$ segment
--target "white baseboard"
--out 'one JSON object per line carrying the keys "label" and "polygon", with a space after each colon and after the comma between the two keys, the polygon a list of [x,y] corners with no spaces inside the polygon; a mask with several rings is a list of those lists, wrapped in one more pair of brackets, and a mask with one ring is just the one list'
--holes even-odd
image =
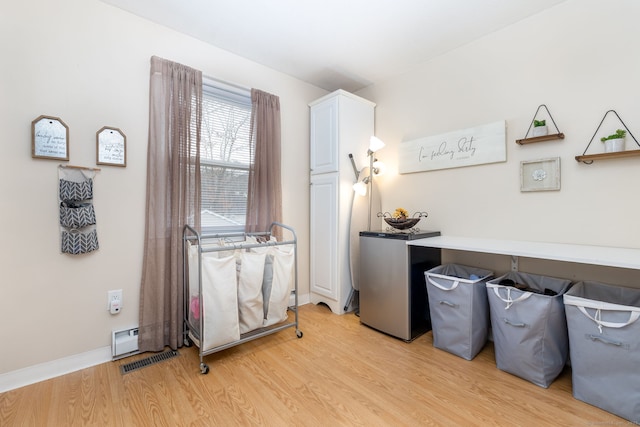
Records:
{"label": "white baseboard", "polygon": [[55,360],[24,368],[2,374],[0,374],[0,393],[4,392],[66,374],[107,362],[112,360],[111,346],[106,346],[101,348]]}
{"label": "white baseboard", "polygon": [[[311,303],[310,302],[310,298],[309,293],[302,295],[298,295],[298,305],[300,306]],[[295,305],[294,295],[291,295],[290,298],[289,302],[289,306],[291,306]]]}
{"label": "white baseboard", "polygon": [[[47,362],[5,373],[0,375],[0,393],[15,389],[93,366],[113,360],[111,345],[86,352]],[[298,296],[298,305],[301,306],[310,303],[309,293]],[[289,304],[294,305],[293,295]]]}

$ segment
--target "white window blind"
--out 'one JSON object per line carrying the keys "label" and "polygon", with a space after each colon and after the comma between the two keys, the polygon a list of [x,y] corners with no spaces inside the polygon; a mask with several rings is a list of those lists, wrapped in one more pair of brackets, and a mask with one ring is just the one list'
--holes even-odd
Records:
{"label": "white window blind", "polygon": [[203,98],[201,144],[202,228],[208,231],[222,232],[227,231],[243,231],[245,225],[249,167],[252,161],[254,152],[250,135],[251,103],[250,92],[227,87],[218,83],[204,82],[203,89]]}

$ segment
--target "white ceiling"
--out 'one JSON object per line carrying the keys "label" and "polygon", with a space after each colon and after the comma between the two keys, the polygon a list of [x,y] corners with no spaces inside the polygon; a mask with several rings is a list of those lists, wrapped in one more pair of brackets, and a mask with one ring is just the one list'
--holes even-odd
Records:
{"label": "white ceiling", "polygon": [[567,0],[101,0],[130,12],[330,91],[340,88],[349,91],[354,91],[402,73],[414,66]]}

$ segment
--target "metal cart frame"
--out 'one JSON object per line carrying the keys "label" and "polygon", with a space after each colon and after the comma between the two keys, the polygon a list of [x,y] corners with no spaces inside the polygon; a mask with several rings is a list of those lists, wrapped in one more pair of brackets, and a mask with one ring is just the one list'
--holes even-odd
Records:
{"label": "metal cart frame", "polygon": [[[275,222],[270,225],[268,231],[247,233],[246,232],[202,234],[187,224],[183,229],[183,287],[184,309],[184,326],[183,333],[185,346],[190,346],[192,342],[198,344],[199,349],[200,367],[201,373],[206,375],[209,371],[209,367],[204,361],[204,357],[210,354],[293,327],[296,327],[296,337],[300,339],[303,335],[299,328],[298,305],[297,239],[294,229],[281,223]],[[226,344],[203,350],[200,333],[203,329],[205,313],[203,309],[202,298],[202,253],[236,250],[247,250],[253,248],[262,248],[270,246],[281,246],[283,245],[292,245],[294,253],[294,264],[293,269],[294,287],[291,292],[294,296],[294,305],[287,308],[294,313],[294,322],[285,321],[270,326],[258,328],[240,335],[240,339]],[[198,250],[198,296],[200,300],[199,309],[199,323],[197,327],[189,320],[189,284],[187,242],[196,242]],[[279,227],[289,231],[292,235],[292,239],[276,242],[269,240],[272,235],[274,227]],[[203,243],[214,240],[219,241],[223,239],[225,246],[211,246],[203,248]],[[245,242],[249,235],[265,241],[260,243]]]}

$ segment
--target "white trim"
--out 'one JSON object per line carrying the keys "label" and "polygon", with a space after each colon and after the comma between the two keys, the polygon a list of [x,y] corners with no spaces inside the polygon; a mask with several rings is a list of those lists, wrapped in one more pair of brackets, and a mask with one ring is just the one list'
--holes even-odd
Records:
{"label": "white trim", "polygon": [[[113,361],[111,345],[75,355],[8,372],[0,375],[0,393],[6,392],[15,389],[70,373],[107,362]],[[299,306],[310,304],[309,293],[303,295],[299,295]],[[293,297],[289,304],[294,305]]]}
{"label": "white trim", "polygon": [[206,85],[218,87],[234,93],[240,93],[251,92],[251,88],[246,86],[223,80],[207,75],[203,75],[203,84]]}
{"label": "white trim", "polygon": [[111,346],[106,346],[97,349],[28,367],[5,373],[0,375],[0,393],[4,392],[42,381],[104,363],[112,360],[111,350]]}
{"label": "white trim", "polygon": [[252,105],[251,89],[240,86],[213,78],[203,77],[203,94],[212,96],[223,99],[230,103],[235,103],[242,106],[251,109]]}
{"label": "white trim", "polygon": [[477,252],[561,261],[623,268],[640,270],[640,249],[569,244],[523,241],[502,240],[482,238],[472,238],[452,236],[439,236],[407,241],[408,245]]}
{"label": "white trim", "polygon": [[328,99],[335,97],[339,95],[343,96],[362,103],[368,104],[372,107],[375,107],[377,105],[371,101],[354,94],[341,89],[335,91],[315,100],[308,104],[309,106],[313,106],[321,103]]}
{"label": "white trim", "polygon": [[[310,297],[309,293],[301,295],[298,295],[298,306],[300,306],[305,305],[310,303]],[[289,306],[294,306],[295,304],[294,295],[292,294],[289,299]]]}

